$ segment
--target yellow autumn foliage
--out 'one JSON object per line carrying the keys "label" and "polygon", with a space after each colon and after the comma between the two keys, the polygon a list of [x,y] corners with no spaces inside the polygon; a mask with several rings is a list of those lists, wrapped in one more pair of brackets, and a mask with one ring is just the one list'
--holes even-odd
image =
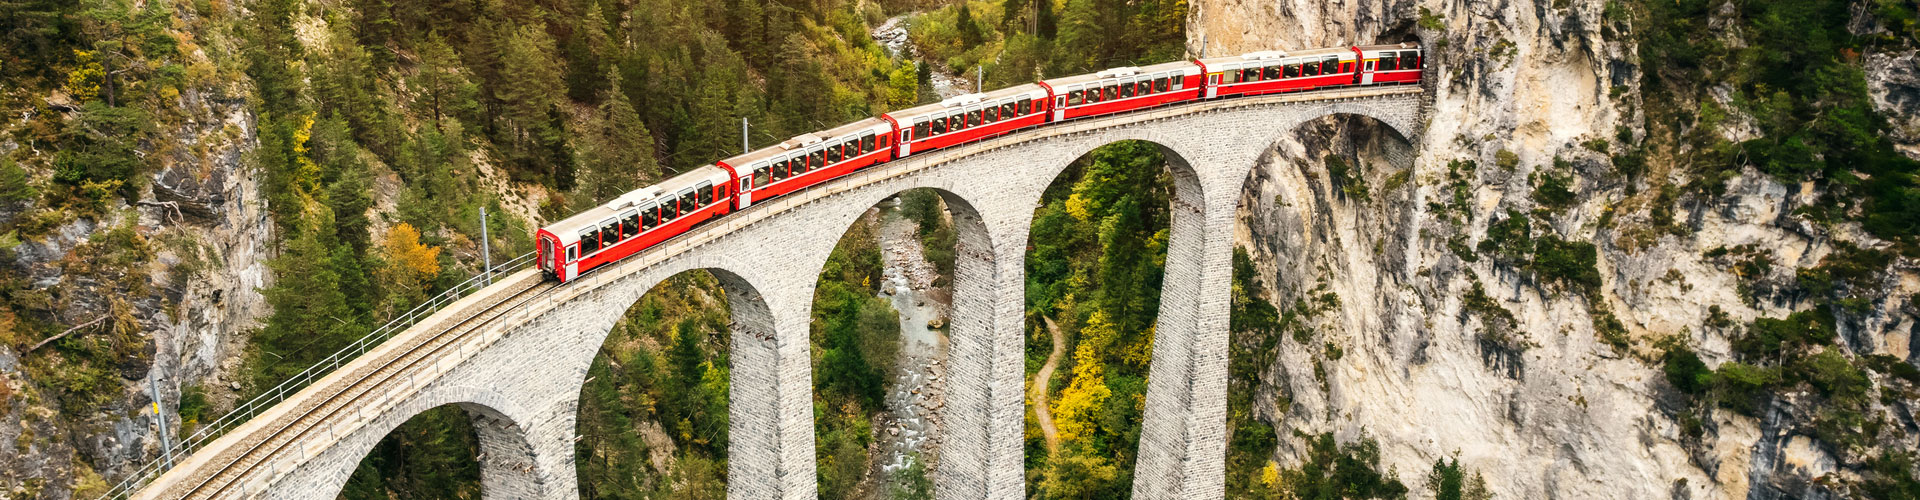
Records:
{"label": "yellow autumn foliage", "polygon": [[1078,440],[1092,433],[1098,427],[1094,420],[1112,394],[1105,382],[1103,358],[1104,352],[1118,338],[1118,329],[1102,310],[1091,314],[1085,327],[1081,330],[1079,341],[1074,353],[1073,379],[1053,406],[1055,422],[1061,438],[1068,441]]}
{"label": "yellow autumn foliage", "polygon": [[409,306],[423,296],[429,283],[441,271],[438,259],[441,249],[421,244],[419,231],[408,223],[399,223],[389,229],[382,244],[385,260],[379,272],[383,284],[389,288],[390,299],[397,299],[395,306]]}
{"label": "yellow autumn foliage", "polygon": [[102,65],[94,58],[94,51],[74,50],[75,58],[78,67],[67,75],[66,91],[76,102],[83,102],[93,100],[98,98],[106,76]]}

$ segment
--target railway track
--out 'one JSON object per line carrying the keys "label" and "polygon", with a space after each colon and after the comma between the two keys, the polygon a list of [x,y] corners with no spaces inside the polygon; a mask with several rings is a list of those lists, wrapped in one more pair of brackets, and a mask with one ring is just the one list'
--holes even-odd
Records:
{"label": "railway track", "polygon": [[[320,400],[271,432],[242,443],[243,452],[230,458],[214,460],[226,464],[211,469],[214,473],[198,478],[190,478],[182,483],[193,485],[182,490],[162,493],[166,498],[207,499],[223,497],[222,493],[232,493],[237,482],[249,476],[288,447],[300,445],[310,436],[320,432],[331,432],[331,428],[321,425],[343,412],[357,410],[363,398],[385,389],[397,380],[404,380],[420,366],[438,362],[448,350],[460,348],[465,340],[524,303],[560,285],[534,272],[530,283],[461,317],[451,318],[452,326],[399,352],[392,358]],[[289,471],[269,470],[269,475]],[[404,398],[394,398],[395,404]]]}

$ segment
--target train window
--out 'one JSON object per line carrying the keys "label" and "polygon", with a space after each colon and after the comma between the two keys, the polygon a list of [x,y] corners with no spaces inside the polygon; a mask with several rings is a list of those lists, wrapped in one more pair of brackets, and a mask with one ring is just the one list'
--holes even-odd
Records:
{"label": "train window", "polygon": [[957,132],[964,128],[965,123],[964,114],[956,114],[951,116],[947,117],[948,123],[948,128],[949,132]]}
{"label": "train window", "polygon": [[859,146],[859,139],[849,139],[843,146],[844,152],[845,150],[844,156],[847,160],[851,160],[860,155],[862,151]]}
{"label": "train window", "polygon": [[1026,115],[1032,113],[1033,101],[1023,99],[1017,103],[1018,115]]}
{"label": "train window", "polygon": [[780,160],[774,162],[770,168],[770,179],[775,182],[783,180],[788,177],[788,160]]}
{"label": "train window", "polygon": [[655,206],[650,205],[642,208],[641,217],[641,225],[642,231],[652,230],[657,225],[658,221],[657,211]]}
{"label": "train window", "polygon": [[1323,62],[1322,65],[1322,74],[1334,74],[1339,72],[1339,61],[1331,59]]}
{"label": "train window", "polygon": [[821,165],[830,165],[841,161],[841,157],[842,149],[839,147],[833,147],[826,150],[825,162]]}
{"label": "train window", "polygon": [[931,129],[928,122],[924,121],[920,121],[913,126],[912,133],[912,138],[924,138],[928,136]]}
{"label": "train window", "polygon": [[679,203],[681,208],[680,215],[684,216],[690,214],[699,208],[696,192],[689,190],[681,194]]}
{"label": "train window", "polygon": [[1297,78],[1302,76],[1302,65],[1289,65],[1285,67],[1285,78]]}
{"label": "train window", "polygon": [[704,207],[712,203],[714,198],[714,191],[712,183],[703,183],[697,188],[698,198],[698,206]]}
{"label": "train window", "polygon": [[1068,93],[1068,105],[1075,106],[1081,105],[1083,102],[1083,91],[1076,90]]}
{"label": "train window", "polygon": [[1320,63],[1306,63],[1301,66],[1302,76],[1318,76],[1320,73]]}
{"label": "train window", "polygon": [[966,119],[966,126],[970,127],[979,126],[982,122],[982,111],[978,110],[967,112]]}
{"label": "train window", "polygon": [[[1001,105],[1001,115],[1003,119],[1009,119],[1024,113],[1020,113],[1018,104],[1014,102],[1009,102]],[[1021,103],[1027,102],[1022,99]]]}
{"label": "train window", "polygon": [[577,247],[571,246],[566,248],[566,261],[571,262],[577,259],[576,253]]}
{"label": "train window", "polygon": [[1155,92],[1153,82],[1148,80],[1143,80],[1137,83],[1137,93],[1140,95],[1146,95]]}
{"label": "train window", "polygon": [[1380,71],[1390,71],[1398,69],[1397,59],[1393,58],[1393,54],[1382,54],[1378,61],[1377,69]]}
{"label": "train window", "polygon": [[943,118],[931,122],[931,126],[932,134],[937,135],[947,133],[947,121]]}
{"label": "train window", "polygon": [[[1266,80],[1278,79],[1280,76],[1279,72],[1280,68],[1276,66],[1270,66],[1262,68],[1262,72],[1261,79]],[[1292,72],[1297,74],[1297,70]],[[1298,67],[1289,67],[1293,69]]]}
{"label": "train window", "polygon": [[993,123],[998,121],[999,107],[995,106],[993,107],[988,107],[982,111],[983,114],[982,123]]}
{"label": "train window", "polygon": [[1403,69],[1417,69],[1418,65],[1418,53],[1414,51],[1406,51],[1400,53],[1400,67]]}
{"label": "train window", "polygon": [[817,150],[811,153],[806,159],[804,166],[797,169],[799,173],[809,172],[814,169],[818,169],[827,165],[825,151]]}
{"label": "train window", "polygon": [[861,147],[863,151],[874,151],[876,146],[875,135],[871,134],[867,134],[861,139],[862,145]]}
{"label": "train window", "polygon": [[622,215],[620,224],[621,238],[625,239],[633,237],[637,235],[639,231],[639,218],[637,212],[630,211]]}
{"label": "train window", "polygon": [[584,255],[590,253],[597,251],[600,247],[598,236],[598,231],[592,230],[586,230],[578,234],[580,253]]}
{"label": "train window", "polygon": [[1178,90],[1184,87],[1184,77],[1177,75],[1170,78],[1170,88],[1174,90]]}
{"label": "train window", "polygon": [[1135,96],[1135,86],[1131,84],[1120,86],[1120,98],[1130,98]]}
{"label": "train window", "polygon": [[[770,181],[770,167],[761,167],[754,171],[752,184],[755,186],[764,186]],[[784,168],[783,164],[780,168]]]}
{"label": "train window", "polygon": [[604,222],[601,231],[601,245],[604,247],[610,247],[618,243],[621,239],[619,223],[615,220],[609,220]]}
{"label": "train window", "polygon": [[1102,98],[1103,100],[1111,100],[1119,98],[1118,85],[1109,85],[1105,87]]}
{"label": "train window", "polygon": [[1159,92],[1164,92],[1169,90],[1169,78],[1164,77],[1153,80],[1154,91]]}

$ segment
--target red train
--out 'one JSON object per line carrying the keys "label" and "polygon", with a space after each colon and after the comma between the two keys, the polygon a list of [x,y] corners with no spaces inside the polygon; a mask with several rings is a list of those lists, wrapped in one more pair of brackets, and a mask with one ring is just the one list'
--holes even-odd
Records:
{"label": "red train", "polygon": [[1355,86],[1419,83],[1424,60],[1422,48],[1410,44],[1319,49],[1291,53],[1274,51],[1102,71],[1095,74],[1064,77],[984,93],[960,96],[793,138],[778,145],[722,160],[624,195],[608,203],[540,229],[536,233],[539,267],[563,283],[606,263],[616,261],[678,235],[700,223],[759,202],[811,186],[867,166],[1027,128],[1086,117],[1107,115],[1178,102]]}

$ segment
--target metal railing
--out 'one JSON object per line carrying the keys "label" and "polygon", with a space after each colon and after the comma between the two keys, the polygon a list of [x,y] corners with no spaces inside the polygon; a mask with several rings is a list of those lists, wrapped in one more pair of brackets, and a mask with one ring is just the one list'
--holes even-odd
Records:
{"label": "metal railing", "polygon": [[515,271],[532,263],[535,253],[529,252],[480,272],[467,280],[455,285],[368,333],[364,336],[210,422],[200,425],[192,434],[176,443],[172,450],[162,450],[162,454],[132,472],[127,478],[104,494],[101,498],[112,499],[126,498],[134,491],[164,473],[169,462],[186,457],[238,425],[249,420],[361,355],[444,308],[491,284],[494,276]]}
{"label": "metal railing", "polygon": [[[1219,98],[1157,105],[1123,113],[1036,125],[972,140],[860,170],[754,205],[736,214],[722,218],[617,262],[597,268],[577,279],[571,295],[598,288],[609,281],[704,246],[738,229],[832,196],[1021,143],[1080,134],[1183,115],[1279,104],[1367,99],[1415,92],[1392,92],[1392,87],[1372,87],[1270,95],[1232,99]],[[534,253],[530,252],[498,265],[452,287],[215,420],[200,427],[171,452],[146,463],[101,498],[122,499],[166,472],[169,460],[183,458],[348,363],[442,309],[492,284],[492,273],[511,272],[532,263]],[[552,303],[569,297],[539,297],[541,303]]]}

